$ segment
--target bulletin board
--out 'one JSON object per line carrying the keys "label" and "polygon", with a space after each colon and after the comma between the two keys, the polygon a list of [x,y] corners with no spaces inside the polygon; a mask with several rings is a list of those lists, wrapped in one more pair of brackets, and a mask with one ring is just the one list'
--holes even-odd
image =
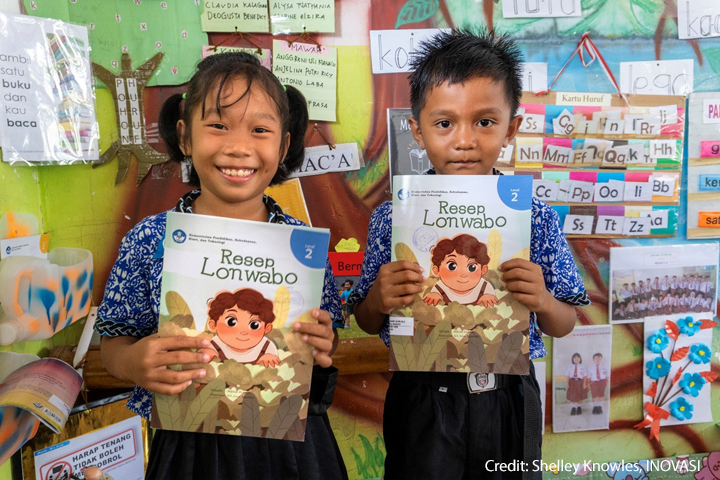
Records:
{"label": "bulletin board", "polygon": [[[720,47],[711,40],[679,40],[672,5],[666,0],[577,0],[583,14],[569,18],[503,18],[502,3],[488,0],[393,1],[389,0],[335,0],[335,33],[309,34],[321,46],[337,48],[337,102],[335,122],[318,121],[318,129],[333,143],[358,142],[366,165],[359,170],[304,177],[299,180],[313,226],[331,229],[331,245],[354,237],[364,251],[368,221],[374,208],[390,198],[387,128],[389,108],[409,108],[407,73],[372,74],[369,31],[484,26],[512,34],[529,62],[547,62],[548,77],[559,71],[584,31],[590,33],[616,75],[623,61],[694,60],[694,91],[720,91]],[[137,185],[138,161],[133,155],[124,166],[115,158],[96,168],[87,165],[25,169],[0,164],[0,172],[9,182],[11,195],[0,193],[0,210],[36,211],[57,246],[74,246],[91,249],[95,258],[95,304],[99,302],[122,236],[143,217],[172,207],[188,189],[178,165],[163,163],[146,165],[148,174]],[[66,20],[93,26],[89,41],[98,45],[98,55],[91,58],[115,74],[120,74],[125,43],[135,69],[159,52],[166,54],[144,89],[144,144],[154,151],[164,154],[157,130],[157,117],[163,100],[174,93],[182,93],[192,65],[201,59],[203,44],[272,49],[274,40],[296,40],[301,32],[285,34],[255,33],[239,36],[229,32],[202,32],[201,8],[180,7],[180,0],[161,2],[102,2],[98,0],[26,0],[22,3],[29,14],[61,17]],[[702,454],[720,446],[720,429],[711,423],[662,427],[662,444],[649,440],[647,433],[633,428],[642,418],[643,325],[639,324],[613,325],[610,430],[553,434],[549,393],[547,397],[543,456],[568,461],[634,461],[683,453]],[[351,478],[379,478],[383,475],[382,409],[389,373],[359,373],[340,377],[330,418]],[[661,171],[676,178],[674,196],[645,202],[644,208],[669,210],[674,229],[644,238],[579,236],[568,240],[593,305],[577,310],[579,325],[607,325],[610,247],[687,244],[687,156],[683,151],[679,166]],[[570,65],[554,88],[560,92],[614,93],[597,62],[584,68],[578,60]],[[101,154],[117,139],[116,101],[107,86],[98,81],[96,92]],[[538,180],[569,181],[580,169],[568,168],[546,169],[544,164],[540,170],[524,169]],[[680,74],[671,73],[668,78],[646,78],[647,83],[660,85],[675,100],[662,103],[684,108],[685,102],[673,89]],[[568,213],[598,217],[599,205],[554,204]],[[552,391],[552,340],[544,338],[547,348],[548,392]],[[305,137],[309,146],[326,145],[325,139],[310,129]],[[655,175],[655,171],[625,169],[608,172],[612,175]],[[90,5],[103,19],[102,23],[74,12]],[[147,40],[140,24],[146,18],[154,40]],[[111,52],[114,38],[128,39]],[[539,104],[538,98],[525,96],[522,103]],[[125,179],[116,183],[120,168],[127,168]],[[712,411],[720,421],[720,405],[715,404]],[[149,24],[153,18],[163,23],[156,27]],[[161,3],[168,8],[160,17]],[[717,385],[713,384],[713,396],[717,398]],[[505,168],[519,170],[511,162]]]}

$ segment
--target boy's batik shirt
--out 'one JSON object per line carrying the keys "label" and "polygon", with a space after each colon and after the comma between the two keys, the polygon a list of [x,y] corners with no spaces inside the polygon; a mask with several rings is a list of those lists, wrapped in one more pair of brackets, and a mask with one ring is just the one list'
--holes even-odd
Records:
{"label": "boy's batik shirt", "polygon": [[[98,309],[98,318],[94,329],[102,335],[110,337],[123,336],[142,338],[157,333],[160,305],[160,299],[164,249],[163,244],[165,233],[167,211],[159,214],[146,217],[125,235],[120,245],[118,257],[108,278],[102,303]],[[333,277],[329,261],[326,267],[323,291],[320,308],[328,311],[332,320],[340,322],[342,317],[339,296]],[[150,417],[152,401],[152,393],[136,385],[134,392],[126,404],[130,410],[146,418]],[[263,200],[269,212],[269,222],[297,226],[306,226],[303,222],[283,213],[279,205],[270,196],[265,196]],[[188,213],[192,213],[192,203],[202,192],[195,190],[182,197],[172,211]]]}
{"label": "boy's batik shirt", "polygon": [[[541,267],[547,289],[559,300],[574,306],[582,306],[590,304],[577,268],[572,257],[569,247],[560,227],[557,213],[550,206],[532,197],[532,216],[530,260]],[[373,284],[382,265],[391,262],[392,203],[388,201],[380,205],[372,214],[369,222],[367,244],[362,269],[361,278],[349,303],[359,303],[366,296]],[[530,312],[530,359],[546,356],[546,350],[537,330],[536,313]],[[379,335],[388,348],[390,344],[388,321],[386,318]]]}

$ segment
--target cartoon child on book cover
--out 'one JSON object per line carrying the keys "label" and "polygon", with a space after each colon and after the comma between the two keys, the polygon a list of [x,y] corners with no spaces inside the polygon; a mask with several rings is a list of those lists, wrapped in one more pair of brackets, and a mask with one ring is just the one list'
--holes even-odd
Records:
{"label": "cartoon child on book cover", "polygon": [[482,305],[487,308],[499,304],[493,287],[483,276],[487,274],[490,261],[487,246],[469,234],[461,234],[451,238],[445,238],[440,240],[431,251],[432,259],[431,273],[440,279],[422,301],[430,305],[437,305],[441,302],[446,305],[453,301],[457,302],[463,305]]}
{"label": "cartoon child on book cover", "polygon": [[248,364],[261,364],[266,367],[273,367],[280,364],[277,346],[265,336],[272,330],[275,317],[273,310],[273,302],[267,299],[258,291],[248,288],[243,288],[232,292],[226,291],[218,292],[214,298],[209,302],[207,329],[216,334],[211,340],[211,348],[202,351],[222,361],[229,359]]}

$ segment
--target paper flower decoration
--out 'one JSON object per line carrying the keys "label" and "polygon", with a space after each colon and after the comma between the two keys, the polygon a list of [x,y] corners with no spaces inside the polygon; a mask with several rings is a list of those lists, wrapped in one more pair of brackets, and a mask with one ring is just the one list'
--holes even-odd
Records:
{"label": "paper flower decoration", "polygon": [[690,347],[690,352],[688,356],[691,361],[695,364],[705,364],[711,362],[711,352],[710,348],[703,344],[695,344]]}
{"label": "paper flower decoration", "polygon": [[677,324],[679,328],[680,333],[686,334],[691,337],[701,329],[701,321],[694,321],[692,317],[689,316],[678,320]]}
{"label": "paper flower decoration", "polygon": [[705,383],[705,379],[698,373],[685,373],[679,383],[679,385],[683,392],[694,397],[697,397],[702,387]]}
{"label": "paper flower decoration", "polygon": [[672,415],[677,419],[681,421],[692,419],[693,405],[688,402],[685,398],[679,397],[678,399],[670,404],[670,410]]}
{"label": "paper flower decoration", "polygon": [[646,363],[647,373],[648,377],[652,379],[657,380],[661,377],[667,376],[671,368],[671,363],[666,359],[658,356],[655,360]]}
{"label": "paper flower decoration", "polygon": [[658,330],[657,332],[649,337],[647,343],[647,348],[654,353],[659,353],[665,349],[668,345],[669,340],[667,334],[665,330]]}

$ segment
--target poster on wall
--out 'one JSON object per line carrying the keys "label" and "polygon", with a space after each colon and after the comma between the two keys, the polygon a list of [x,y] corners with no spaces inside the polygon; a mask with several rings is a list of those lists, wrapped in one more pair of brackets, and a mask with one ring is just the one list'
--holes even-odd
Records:
{"label": "poster on wall", "polygon": [[712,313],[698,313],[656,316],[645,320],[644,351],[643,401],[646,418],[635,428],[650,427],[650,438],[658,438],[660,426],[707,422],[713,421],[711,406],[711,391],[710,384],[717,375],[711,371],[710,362],[713,356],[712,347],[712,329],[719,324],[712,320]]}
{"label": "poster on wall", "polygon": [[31,164],[54,163],[64,164],[99,160],[98,146],[99,128],[95,115],[93,82],[87,28],[59,21],[8,14],[0,12],[0,64],[3,74],[0,89],[3,107],[0,111],[0,140],[4,162],[26,162]]}
{"label": "poster on wall", "polygon": [[687,234],[687,238],[720,238],[720,92],[691,94],[689,101],[688,154]]}
{"label": "poster on wall", "polygon": [[718,260],[719,248],[717,243],[668,246],[626,247],[615,247],[610,249],[610,297],[608,314],[611,323],[624,323],[643,322],[646,318],[661,315],[708,312],[713,317],[716,312],[717,302]]}
{"label": "poster on wall", "polygon": [[203,365],[208,375],[196,380],[178,395],[154,394],[151,426],[169,430],[304,441],[313,358],[312,349],[292,327],[295,322],[317,323],[310,312],[320,305],[330,232],[321,229],[243,221],[217,217],[168,213],[162,277],[159,336],[189,335],[206,337],[211,345],[201,351],[209,356],[210,362]]}
{"label": "poster on wall", "polygon": [[572,333],[564,337],[553,339],[553,431],[557,433],[562,432],[609,429],[609,411],[612,340],[612,325],[607,325],[575,327]]}
{"label": "poster on wall", "polygon": [[388,318],[391,347],[390,370],[523,374],[529,371],[529,310],[510,293],[500,279],[499,265],[512,258],[528,259],[530,248],[531,180],[528,176],[482,176],[411,175],[395,177],[393,190],[392,261],[406,260],[420,265],[427,273],[422,292],[406,307],[393,310]]}

